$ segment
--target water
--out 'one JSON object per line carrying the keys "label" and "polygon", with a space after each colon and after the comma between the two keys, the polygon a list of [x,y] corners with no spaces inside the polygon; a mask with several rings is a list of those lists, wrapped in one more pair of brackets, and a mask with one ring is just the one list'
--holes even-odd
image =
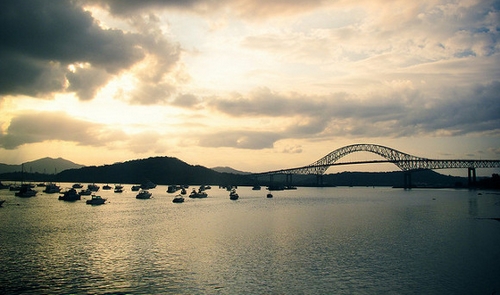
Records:
{"label": "water", "polygon": [[8,200],[0,210],[0,294],[118,294],[438,294],[492,294],[500,291],[500,222],[481,217],[500,217],[500,192],[456,190],[405,190],[386,188],[301,188],[295,191],[274,192],[274,198],[267,200],[265,190],[253,191],[248,187],[238,187],[239,201],[230,201],[227,191],[212,187],[206,199],[187,199],[183,204],[172,204],[173,194],[166,194],[166,185],[152,190],[154,199],[138,201],[128,185],[121,195],[106,190],[98,192],[110,202],[101,206],[85,205],[85,199],[72,203],[57,200],[57,195],[40,194],[36,197],[27,199],[14,197],[12,192],[0,190],[0,199]]}

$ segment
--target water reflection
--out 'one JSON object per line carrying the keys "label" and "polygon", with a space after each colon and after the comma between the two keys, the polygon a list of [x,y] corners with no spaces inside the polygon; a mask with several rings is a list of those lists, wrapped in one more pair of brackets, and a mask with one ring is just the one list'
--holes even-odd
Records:
{"label": "water reflection", "polygon": [[238,188],[239,200],[230,202],[226,191],[213,188],[208,199],[190,199],[181,205],[173,203],[160,186],[152,200],[136,201],[134,193],[108,194],[109,203],[102,206],[85,206],[84,201],[71,203],[59,201],[54,196],[44,195],[31,199],[17,199],[7,196],[9,203],[19,202],[19,206],[6,206],[0,209],[2,237],[0,241],[0,293],[118,293],[239,294],[326,293],[349,294],[362,292],[373,293],[436,294],[448,293],[487,294],[500,287],[497,279],[500,275],[495,257],[500,257],[498,223],[480,222],[470,216],[500,216],[499,195],[472,195],[466,191],[442,190],[420,190],[406,191],[381,188],[333,188],[327,189],[303,188],[287,192],[276,192],[274,198],[267,199],[264,192],[256,192],[248,188]]}

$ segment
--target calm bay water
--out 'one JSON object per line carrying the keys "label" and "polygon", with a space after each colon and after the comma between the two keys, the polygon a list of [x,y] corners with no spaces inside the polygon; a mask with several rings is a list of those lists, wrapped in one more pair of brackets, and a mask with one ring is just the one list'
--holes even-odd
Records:
{"label": "calm bay water", "polygon": [[110,202],[101,206],[85,205],[85,199],[72,203],[57,200],[57,194],[40,194],[33,198],[23,199],[6,190],[0,191],[0,199],[8,200],[0,210],[0,294],[76,294],[80,293],[171,294],[491,294],[500,292],[500,222],[481,218],[500,217],[500,192],[456,190],[405,190],[388,188],[301,188],[291,191],[273,192],[275,198],[267,199],[265,190],[253,191],[248,187],[238,187],[239,201],[230,201],[227,191],[213,187],[206,199],[187,199],[181,204],[171,203],[174,194],[166,194],[166,186],[159,186],[152,190],[154,198],[149,200],[137,200],[127,184],[125,193],[117,194],[112,191],[99,191]]}

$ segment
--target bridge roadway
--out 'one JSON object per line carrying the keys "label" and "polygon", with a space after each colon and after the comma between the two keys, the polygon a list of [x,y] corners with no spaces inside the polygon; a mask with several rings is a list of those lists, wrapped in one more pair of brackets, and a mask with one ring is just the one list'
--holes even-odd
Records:
{"label": "bridge roadway", "polygon": [[[252,174],[255,176],[266,175],[285,174],[289,175],[294,174],[311,175],[311,174],[319,176],[323,175],[329,167],[341,165],[369,164],[374,163],[392,163],[405,172],[405,187],[411,187],[411,172],[414,171],[430,169],[430,170],[441,169],[468,168],[469,185],[476,182],[476,168],[500,168],[500,160],[484,160],[462,159],[431,159],[415,156],[384,146],[372,144],[355,144],[340,148],[331,152],[322,158],[308,165],[299,167],[271,171]],[[370,152],[382,156],[386,160],[353,161],[351,162],[339,162],[337,161],[347,155],[356,152]]]}

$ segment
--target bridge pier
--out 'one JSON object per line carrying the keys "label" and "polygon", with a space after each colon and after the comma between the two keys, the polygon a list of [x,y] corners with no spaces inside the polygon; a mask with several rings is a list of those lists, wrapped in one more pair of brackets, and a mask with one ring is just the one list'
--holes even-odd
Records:
{"label": "bridge pier", "polygon": [[292,184],[292,175],[294,174],[286,174],[286,186],[291,186]]}
{"label": "bridge pier", "polygon": [[323,175],[321,174],[316,174],[316,185],[319,187],[323,187]]}
{"label": "bridge pier", "polygon": [[468,170],[468,186],[471,187],[475,187],[476,185],[476,171],[474,167],[469,167]]}
{"label": "bridge pier", "polygon": [[412,185],[411,176],[411,172],[409,171],[405,171],[404,174],[404,187],[405,191],[407,189],[411,189]]}

